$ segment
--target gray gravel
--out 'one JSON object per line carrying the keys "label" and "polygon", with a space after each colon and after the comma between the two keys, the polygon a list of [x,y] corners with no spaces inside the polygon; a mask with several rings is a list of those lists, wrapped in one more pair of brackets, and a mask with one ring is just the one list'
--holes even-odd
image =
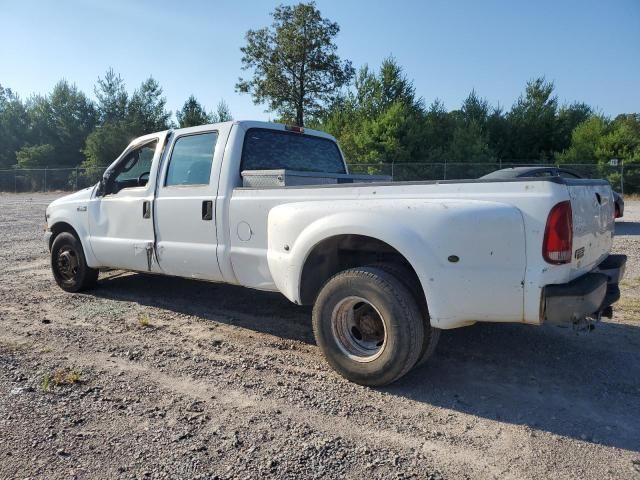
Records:
{"label": "gray gravel", "polygon": [[619,223],[615,249],[631,256],[621,304],[614,317],[589,335],[551,326],[479,325],[444,333],[431,362],[386,389],[369,389],[346,382],[327,366],[313,341],[308,308],[294,306],[281,296],[229,286],[119,272],[102,273],[98,288],[86,294],[65,294],[53,283],[42,238],[44,207],[55,195],[0,195],[0,417],[0,478],[476,478],[640,478],[640,203],[628,201],[625,222]]}

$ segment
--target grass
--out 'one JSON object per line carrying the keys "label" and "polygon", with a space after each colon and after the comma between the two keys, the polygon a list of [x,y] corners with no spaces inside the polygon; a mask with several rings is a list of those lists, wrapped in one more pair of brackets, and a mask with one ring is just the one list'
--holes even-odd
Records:
{"label": "grass", "polygon": [[58,386],[63,385],[72,385],[81,382],[81,373],[75,370],[60,369],[54,373],[53,377],[53,381],[54,385]]}
{"label": "grass", "polygon": [[52,374],[46,373],[43,377],[41,384],[41,390],[46,393],[50,391],[52,387],[73,385],[81,382],[81,372],[73,369],[59,369]]}
{"label": "grass", "polygon": [[140,313],[139,312],[137,321],[140,328],[148,328],[153,326],[150,321],[150,316],[146,313]]}
{"label": "grass", "polygon": [[49,392],[50,388],[50,378],[49,374],[45,374],[41,383],[41,388],[44,393]]}

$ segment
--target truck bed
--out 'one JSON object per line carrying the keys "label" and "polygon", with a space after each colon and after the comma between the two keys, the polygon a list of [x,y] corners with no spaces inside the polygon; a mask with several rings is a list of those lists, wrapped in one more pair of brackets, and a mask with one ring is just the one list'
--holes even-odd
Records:
{"label": "truck bed", "polygon": [[[417,225],[412,225],[439,256],[438,250],[464,253],[468,268],[458,265],[455,270],[445,262],[437,267],[441,279],[444,272],[449,272],[460,280],[466,277],[467,289],[475,298],[467,304],[494,302],[497,307],[484,309],[488,313],[477,319],[513,321],[513,306],[500,307],[499,288],[507,289],[500,298],[519,298],[522,322],[540,323],[541,290],[547,284],[565,283],[595,268],[610,250],[613,236],[613,207],[611,189],[607,181],[548,177],[542,178],[496,180],[484,179],[434,181],[384,182],[369,184],[344,184],[258,188],[238,187],[233,190],[229,207],[221,211],[230,234],[230,255],[238,283],[262,289],[282,291],[282,287],[273,281],[268,256],[269,245],[287,236],[281,232],[294,228],[291,238],[301,235],[304,229],[323,216],[338,215],[342,211],[362,212],[361,217],[372,211],[371,223],[388,215],[399,217],[408,212],[404,222],[424,224],[424,231]],[[574,249],[582,249],[580,258],[573,258],[570,264],[553,266],[542,261],[541,248],[547,216],[553,205],[570,199],[574,214]],[[252,234],[250,240],[241,240],[236,234],[239,224],[250,225]],[[425,271],[422,281],[426,291],[432,277]],[[460,312],[452,314],[472,318],[473,312]],[[456,300],[457,292],[449,300],[449,311]],[[254,271],[257,263],[259,275],[242,273]],[[300,225],[290,227],[294,217]],[[400,204],[406,209],[397,211]],[[411,212],[422,211],[423,216]],[[451,319],[443,319],[443,325]]]}

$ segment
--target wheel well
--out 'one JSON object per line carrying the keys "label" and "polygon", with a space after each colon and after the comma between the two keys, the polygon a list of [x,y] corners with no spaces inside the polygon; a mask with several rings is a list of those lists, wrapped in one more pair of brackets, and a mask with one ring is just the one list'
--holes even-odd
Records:
{"label": "wheel well", "polygon": [[61,233],[66,232],[70,233],[76,237],[79,241],[79,236],[73,227],[69,224],[65,222],[58,222],[51,227],[52,236],[49,240],[49,250],[53,244],[53,242],[57,236]]}
{"label": "wheel well", "polygon": [[379,263],[394,263],[406,267],[413,277],[412,281],[416,281],[419,289],[424,298],[424,293],[417,274],[406,258],[397,250],[388,244],[376,238],[360,235],[347,234],[331,237],[322,241],[315,246],[306,259],[302,272],[300,284],[300,300],[303,305],[313,304],[320,290],[329,279],[338,272],[351,268]]}

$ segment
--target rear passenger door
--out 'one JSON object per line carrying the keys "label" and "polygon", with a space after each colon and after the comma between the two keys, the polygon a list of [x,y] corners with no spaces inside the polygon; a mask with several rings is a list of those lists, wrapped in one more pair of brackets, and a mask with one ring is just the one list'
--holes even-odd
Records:
{"label": "rear passenger door", "polygon": [[204,130],[200,129],[190,133],[179,133],[174,139],[165,159],[155,197],[155,211],[156,249],[160,266],[165,274],[218,281],[222,280],[216,254],[217,246],[215,208],[219,170],[223,148],[219,147],[221,135],[219,130]]}

